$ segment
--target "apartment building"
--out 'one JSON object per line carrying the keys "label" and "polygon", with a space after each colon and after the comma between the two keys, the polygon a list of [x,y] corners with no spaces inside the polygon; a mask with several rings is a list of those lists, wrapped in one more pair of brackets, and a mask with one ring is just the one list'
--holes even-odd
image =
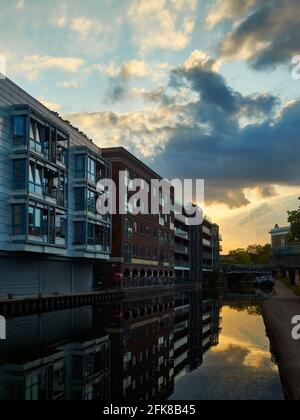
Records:
{"label": "apartment building", "polygon": [[202,228],[202,244],[203,250],[202,254],[203,262],[203,272],[212,272],[213,270],[213,244],[212,240],[213,236],[213,224],[210,218],[206,216],[205,216],[203,221]]}
{"label": "apartment building", "polygon": [[175,255],[175,266],[176,280],[178,283],[190,281],[191,259],[190,228],[188,224],[185,216],[180,214],[175,214],[175,249],[174,247]]}
{"label": "apartment building", "polygon": [[220,255],[222,251],[222,243],[223,239],[221,234],[220,233],[220,228],[217,224],[213,224],[212,229],[212,242],[213,262],[213,267],[214,271],[219,271],[220,269]]}
{"label": "apartment building", "polygon": [[104,160],[98,147],[80,131],[41,104],[8,79],[0,79],[0,278],[0,298],[6,298],[9,294],[15,296],[30,296],[40,294],[85,292],[93,290],[93,271],[94,261],[110,259],[111,223],[110,217],[103,217],[97,214],[96,209],[97,192],[96,183],[100,178],[109,178],[111,174],[110,164]]}
{"label": "apartment building", "polygon": [[[112,281],[113,287],[117,284],[126,289],[167,285],[173,284],[174,278],[174,202],[170,203],[173,210],[168,216],[162,213],[165,197],[161,189],[157,194],[159,194],[159,214],[155,215],[150,214],[151,202],[151,194],[149,190],[146,194],[148,196],[149,208],[144,210],[138,215],[133,214],[132,206],[127,206],[127,214],[120,214],[120,204],[117,200],[117,214],[112,217],[113,224],[112,235],[113,239],[112,246],[112,257],[110,263],[110,273],[106,278]],[[125,183],[127,188],[135,178],[142,180],[146,183],[140,188],[145,191],[147,185],[151,185],[151,179],[161,180],[160,176],[124,148],[116,148],[102,149],[102,156],[112,164],[112,178],[119,191],[120,183],[120,172],[125,173]],[[134,192],[130,192],[127,197],[133,196]]]}

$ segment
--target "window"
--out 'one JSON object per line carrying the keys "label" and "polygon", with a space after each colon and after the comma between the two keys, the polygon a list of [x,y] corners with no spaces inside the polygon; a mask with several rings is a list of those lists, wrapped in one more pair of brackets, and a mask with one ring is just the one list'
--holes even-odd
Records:
{"label": "window", "polygon": [[136,233],[138,232],[138,226],[137,222],[134,222],[133,225],[133,232]]}
{"label": "window", "polygon": [[14,116],[13,123],[13,130],[14,136],[15,146],[21,146],[26,144],[26,117],[24,116]]}
{"label": "window", "polygon": [[14,167],[13,171],[14,175],[14,180],[13,189],[16,190],[23,190],[27,187],[25,186],[26,174],[26,161],[24,160],[17,160],[13,162]]}
{"label": "window", "polygon": [[133,231],[132,227],[131,222],[128,218],[125,218],[124,221],[124,235],[127,237],[131,237],[133,233]]}
{"label": "window", "polygon": [[30,146],[31,150],[33,150],[39,153],[42,153],[43,140],[45,136],[45,127],[44,127],[33,120],[31,120],[30,123],[30,136],[29,134],[30,140]]}
{"label": "window", "polygon": [[56,224],[55,235],[57,238],[66,239],[66,232],[67,224],[66,215],[57,214],[55,224]]}
{"label": "window", "polygon": [[74,241],[74,245],[85,245],[86,241],[86,233],[85,228],[86,230],[86,224],[83,222],[75,222],[74,225],[75,236]]}
{"label": "window", "polygon": [[96,183],[96,161],[93,159],[89,157],[88,160],[88,178],[90,182]]}
{"label": "window", "polygon": [[23,205],[14,205],[13,208],[13,235],[25,235],[25,206]]}
{"label": "window", "polygon": [[29,401],[37,401],[39,398],[39,376],[37,375],[33,375],[26,377],[26,400]]}
{"label": "window", "polygon": [[97,202],[96,192],[89,190],[88,191],[88,211],[95,214],[96,212],[96,200]]}
{"label": "window", "polygon": [[91,246],[95,245],[96,234],[95,225],[91,223],[88,223],[88,245],[92,245]]}
{"label": "window", "polygon": [[150,236],[150,229],[148,225],[146,228],[146,235],[149,236]]}
{"label": "window", "polygon": [[29,168],[29,192],[41,195],[43,194],[43,172],[42,168],[32,163],[30,163]]}
{"label": "window", "polygon": [[146,232],[146,227],[144,223],[142,223],[141,226],[141,234],[145,234]]}
{"label": "window", "polygon": [[75,191],[75,211],[84,211],[86,207],[85,203],[86,201],[85,197],[86,189],[84,188],[76,188]]}
{"label": "window", "polygon": [[124,256],[124,260],[126,261],[130,261],[132,257],[132,253],[131,246],[130,244],[126,244],[125,243],[123,252]]}
{"label": "window", "polygon": [[85,161],[86,163],[86,156],[84,155],[76,155],[75,158],[75,177],[78,178],[85,178],[86,174]]}
{"label": "window", "polygon": [[30,236],[41,237],[42,235],[42,213],[41,209],[34,207],[29,207],[28,218],[28,224],[29,230],[28,232]]}

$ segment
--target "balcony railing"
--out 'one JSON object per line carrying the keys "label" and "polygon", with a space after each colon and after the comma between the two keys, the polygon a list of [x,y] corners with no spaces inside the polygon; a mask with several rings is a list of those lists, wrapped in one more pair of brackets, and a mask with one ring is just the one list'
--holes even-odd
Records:
{"label": "balcony railing", "polygon": [[300,255],[300,244],[296,244],[294,245],[288,245],[272,249],[272,254],[275,256],[285,256],[296,255]]}
{"label": "balcony railing", "polygon": [[189,234],[186,232],[178,228],[176,228],[175,231],[175,235],[181,238],[186,239],[188,240],[189,238]]}
{"label": "balcony railing", "polygon": [[189,254],[189,248],[185,246],[177,244],[175,244],[175,253],[179,253],[187,255]]}

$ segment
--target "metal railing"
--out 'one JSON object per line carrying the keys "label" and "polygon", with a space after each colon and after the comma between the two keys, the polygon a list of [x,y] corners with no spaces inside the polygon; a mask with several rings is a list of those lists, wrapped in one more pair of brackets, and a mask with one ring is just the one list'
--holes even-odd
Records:
{"label": "metal railing", "polygon": [[273,256],[285,256],[296,255],[300,255],[300,244],[297,244],[293,245],[287,245],[276,248],[273,248],[272,251]]}

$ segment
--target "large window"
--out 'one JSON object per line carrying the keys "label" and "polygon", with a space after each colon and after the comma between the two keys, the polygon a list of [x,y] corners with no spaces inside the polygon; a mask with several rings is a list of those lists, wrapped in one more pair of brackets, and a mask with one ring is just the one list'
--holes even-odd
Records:
{"label": "large window", "polygon": [[16,160],[13,162],[14,168],[14,178],[13,189],[16,190],[24,190],[26,187],[25,181],[26,179],[26,160],[21,159],[23,160]]}
{"label": "large window", "polygon": [[15,146],[19,146],[27,144],[26,143],[26,117],[24,116],[14,116],[13,121],[13,128],[14,136]]}
{"label": "large window", "polygon": [[76,188],[75,191],[75,211],[85,211],[86,209],[86,189],[84,188]]}
{"label": "large window", "polygon": [[96,203],[97,199],[96,192],[89,190],[88,191],[88,211],[95,214],[96,212]]}
{"label": "large window", "polygon": [[25,235],[25,227],[26,229],[25,222],[25,205],[20,204],[22,205],[14,205],[13,208],[13,235]]}
{"label": "large window", "polygon": [[65,214],[56,214],[56,222],[55,220],[56,227],[55,231],[56,230],[55,234],[56,238],[66,239],[67,220]]}
{"label": "large window", "polygon": [[85,178],[86,174],[86,169],[85,165],[86,161],[86,155],[76,155],[75,158],[75,177],[78,178]]}
{"label": "large window", "polygon": [[96,183],[96,161],[93,159],[89,157],[88,160],[88,177],[89,181]]}
{"label": "large window", "polygon": [[30,132],[29,136],[30,140],[30,146],[31,150],[33,150],[41,154],[42,153],[43,143],[45,135],[45,127],[33,120],[31,120],[30,123]]}
{"label": "large window", "polygon": [[30,236],[41,237],[42,235],[42,210],[38,208],[29,206],[28,219],[28,232]]}
{"label": "large window", "polygon": [[33,163],[30,163],[29,168],[29,192],[41,195],[43,194],[43,172],[42,168],[37,165]]}

